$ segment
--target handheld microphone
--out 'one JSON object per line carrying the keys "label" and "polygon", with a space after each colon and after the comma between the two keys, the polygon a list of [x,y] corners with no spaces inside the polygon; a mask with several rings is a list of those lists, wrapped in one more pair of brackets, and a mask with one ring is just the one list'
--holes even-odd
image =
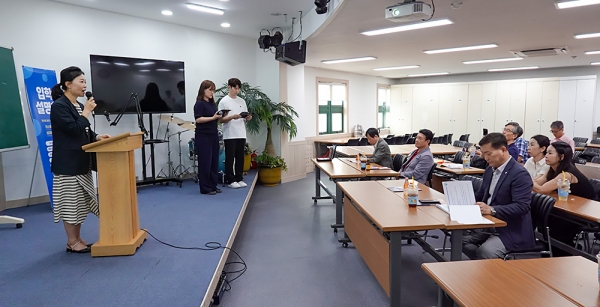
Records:
{"label": "handheld microphone", "polygon": [[[92,92],[88,91],[85,94],[85,95],[88,100],[92,98],[93,96]],[[92,109],[92,115],[95,119],[95,113]]]}

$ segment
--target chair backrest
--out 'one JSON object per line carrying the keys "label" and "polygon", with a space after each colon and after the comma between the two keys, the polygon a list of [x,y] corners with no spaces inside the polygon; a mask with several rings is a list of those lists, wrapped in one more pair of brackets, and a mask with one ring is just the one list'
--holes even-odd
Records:
{"label": "chair backrest", "polygon": [[453,146],[458,147],[462,147],[461,145],[461,141],[457,140],[455,140],[453,144]]}
{"label": "chair backrest", "polygon": [[396,135],[392,134],[389,134],[384,138],[389,139],[390,139],[394,137]]}
{"label": "chair backrest", "polygon": [[[581,143],[587,143],[588,139],[589,138],[579,137],[575,137],[574,136],[573,141],[576,143],[580,142]],[[579,147],[578,145],[577,147]]]}
{"label": "chair backrest", "polygon": [[461,141],[466,141],[466,134],[462,135],[459,137],[460,142]]}
{"label": "chair backrest", "polygon": [[445,135],[441,137],[441,141],[440,144],[445,144],[443,145],[449,144],[449,135]]}
{"label": "chair backrest", "polygon": [[403,138],[403,136],[397,136],[393,137],[389,143],[391,145],[401,145],[401,144]]}
{"label": "chair backrest", "polygon": [[414,137],[410,137],[406,142],[405,144],[415,144],[415,139]]}
{"label": "chair backrest", "polygon": [[596,195],[595,200],[598,201],[600,200],[600,181],[599,179],[591,178],[589,180],[594,188]]}
{"label": "chair backrest", "polygon": [[600,163],[600,156],[596,156],[592,158],[590,162],[593,163]]}
{"label": "chair backrest", "polygon": [[392,164],[393,170],[399,172],[404,162],[404,156],[400,154],[396,154],[393,158],[393,162]]}
{"label": "chair backrest", "polygon": [[433,187],[432,183],[432,179],[433,173],[438,164],[434,163],[428,174],[427,181],[428,184],[431,189]]}
{"label": "chair backrest", "polygon": [[348,146],[358,146],[359,144],[359,139],[349,139],[346,144]]}
{"label": "chair backrest", "polygon": [[461,180],[467,181],[467,180],[471,181],[473,186],[474,192],[477,192],[480,188],[482,184],[482,177],[475,176],[471,175],[464,175]]}
{"label": "chair backrest", "polygon": [[596,138],[598,139],[594,139],[589,142],[592,144],[600,144],[600,138]]}
{"label": "chair backrest", "polygon": [[588,147],[584,149],[584,150],[579,157],[581,159],[583,159],[589,162],[594,157],[600,155],[600,149]]}
{"label": "chair backrest", "polygon": [[488,163],[485,159],[480,156],[476,155],[475,154],[472,158],[471,163],[471,167],[479,168],[481,169],[485,169],[487,168],[489,164]]}
{"label": "chair backrest", "polygon": [[[548,225],[548,219],[556,201],[556,199],[550,196],[532,192],[532,199],[530,207],[531,211],[531,216],[534,230],[541,234],[544,240],[544,241],[548,242],[548,237],[546,232],[546,228]],[[560,229],[554,229],[554,232],[560,232]],[[553,230],[550,228],[550,232],[552,235]]]}
{"label": "chair backrest", "polygon": [[369,145],[368,140],[366,137],[364,137],[360,139],[359,142],[359,146],[367,146]]}
{"label": "chair backrest", "polygon": [[454,158],[452,162],[462,164],[462,159],[465,153],[466,152],[461,151],[457,152],[454,156]]}
{"label": "chair backrest", "polygon": [[464,141],[468,142],[469,140],[470,134],[466,134],[465,136],[465,140]]}
{"label": "chair backrest", "polygon": [[410,136],[415,137],[416,137],[418,133],[414,133]]}
{"label": "chair backrest", "polygon": [[462,147],[465,148],[469,149],[473,144],[468,142],[465,142]]}
{"label": "chair backrest", "polygon": [[584,147],[588,144],[586,142],[575,142],[575,147]]}
{"label": "chair backrest", "polygon": [[448,134],[448,138],[445,144],[452,144],[452,140],[453,134]]}

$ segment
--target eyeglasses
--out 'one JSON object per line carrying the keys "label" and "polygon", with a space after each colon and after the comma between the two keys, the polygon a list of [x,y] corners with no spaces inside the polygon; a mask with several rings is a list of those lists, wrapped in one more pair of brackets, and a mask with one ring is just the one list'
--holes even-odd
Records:
{"label": "eyeglasses", "polygon": [[555,130],[557,131],[553,130],[550,130],[550,132],[554,134],[560,131],[561,130]]}
{"label": "eyeglasses", "polygon": [[512,129],[508,128],[504,128],[503,131],[506,132],[514,133]]}

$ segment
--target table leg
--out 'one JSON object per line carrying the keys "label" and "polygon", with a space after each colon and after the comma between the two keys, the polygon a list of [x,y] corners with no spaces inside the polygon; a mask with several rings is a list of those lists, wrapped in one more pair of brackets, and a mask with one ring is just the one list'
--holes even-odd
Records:
{"label": "table leg", "polygon": [[446,295],[446,294],[438,285],[438,307],[452,307],[455,305],[452,299]]}
{"label": "table leg", "polygon": [[462,248],[463,234],[463,230],[453,230],[451,236],[451,261],[458,261],[462,260]]}
{"label": "table leg", "polygon": [[337,233],[337,229],[339,228],[343,228],[344,227],[343,222],[343,192],[337,183],[336,184],[335,204],[336,206],[336,217],[335,224],[332,224],[331,227],[334,228],[334,232]]}
{"label": "table leg", "polygon": [[[315,165],[315,197],[317,197],[317,198],[321,196],[320,177],[320,169],[319,167]],[[315,202],[316,204],[316,200],[315,198]]]}
{"label": "table leg", "polygon": [[390,306],[392,307],[401,306],[401,256],[402,242],[403,232],[390,232],[390,256],[389,260],[390,266]]}

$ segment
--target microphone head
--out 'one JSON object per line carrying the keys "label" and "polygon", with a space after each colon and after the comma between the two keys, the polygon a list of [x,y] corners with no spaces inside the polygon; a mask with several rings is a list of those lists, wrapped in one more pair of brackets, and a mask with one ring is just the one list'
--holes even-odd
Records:
{"label": "microphone head", "polygon": [[88,99],[92,98],[93,95],[92,92],[88,91],[85,93],[85,95],[87,98]]}

